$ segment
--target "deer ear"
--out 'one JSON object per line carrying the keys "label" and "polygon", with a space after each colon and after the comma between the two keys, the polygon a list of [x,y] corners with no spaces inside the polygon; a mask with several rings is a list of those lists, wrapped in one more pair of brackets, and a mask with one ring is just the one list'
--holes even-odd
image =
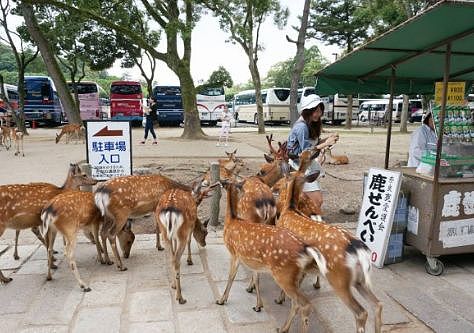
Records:
{"label": "deer ear", "polygon": [[320,174],[320,171],[318,171],[314,173],[309,175],[305,176],[305,181],[309,183],[311,183],[315,181],[319,178]]}
{"label": "deer ear", "polygon": [[236,148],[233,152],[233,154],[236,154],[237,153],[237,149]]}
{"label": "deer ear", "polygon": [[226,151],[225,152],[228,157],[232,156],[230,155],[232,154]]}
{"label": "deer ear", "polygon": [[268,163],[270,163],[274,162],[274,158],[271,156],[265,153],[264,155],[265,159]]}

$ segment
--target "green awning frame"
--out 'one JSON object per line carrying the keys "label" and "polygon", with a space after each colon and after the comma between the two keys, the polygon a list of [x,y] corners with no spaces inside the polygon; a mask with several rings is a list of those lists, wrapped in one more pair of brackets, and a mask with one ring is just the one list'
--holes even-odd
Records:
{"label": "green awning frame", "polygon": [[474,1],[468,1],[444,0],[430,7],[421,13],[363,45],[316,73],[316,91],[320,95],[372,93],[377,94],[384,94],[390,92],[390,80],[393,67],[396,75],[394,87],[394,94],[434,94],[434,82],[443,80],[446,49],[447,44],[451,43],[451,63],[449,77],[451,81],[468,81],[468,88],[474,80]]}

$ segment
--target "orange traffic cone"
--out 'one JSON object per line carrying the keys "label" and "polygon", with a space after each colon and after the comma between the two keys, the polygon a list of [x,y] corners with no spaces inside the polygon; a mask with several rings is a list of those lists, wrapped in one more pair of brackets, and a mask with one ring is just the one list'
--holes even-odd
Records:
{"label": "orange traffic cone", "polygon": [[37,127],[37,125],[36,121],[32,121],[32,129],[36,129]]}

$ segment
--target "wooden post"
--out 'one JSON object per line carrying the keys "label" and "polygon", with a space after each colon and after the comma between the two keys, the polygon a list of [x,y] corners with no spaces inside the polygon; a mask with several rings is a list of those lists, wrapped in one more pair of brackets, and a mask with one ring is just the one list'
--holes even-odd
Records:
{"label": "wooden post", "polygon": [[353,95],[348,95],[347,98],[347,107],[345,121],[345,129],[351,129],[352,127],[352,117],[353,99]]}
{"label": "wooden post", "polygon": [[392,129],[392,125],[393,103],[394,92],[395,78],[395,74],[396,76],[395,68],[396,67],[392,66],[390,84],[390,96],[389,101],[388,108],[386,112],[390,112],[388,114],[388,124],[387,135],[386,148],[385,161],[384,168],[388,170],[389,163],[389,159]]}
{"label": "wooden post", "polygon": [[[214,189],[211,201],[210,210],[210,226],[217,226],[219,223],[220,200],[221,198],[221,190],[220,185]],[[220,181],[220,166],[218,162],[212,162],[210,167],[211,177],[211,184],[215,184],[215,183]]]}
{"label": "wooden post", "polygon": [[409,107],[409,96],[405,94],[403,96],[403,104],[401,113],[400,118],[400,132],[403,133],[408,133],[407,126],[408,117]]}

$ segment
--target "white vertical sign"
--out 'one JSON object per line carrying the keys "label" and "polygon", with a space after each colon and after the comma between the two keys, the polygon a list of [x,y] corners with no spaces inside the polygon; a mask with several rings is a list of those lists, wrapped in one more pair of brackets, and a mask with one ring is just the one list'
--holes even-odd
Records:
{"label": "white vertical sign", "polygon": [[358,222],[357,235],[371,250],[371,260],[376,266],[382,269],[389,240],[393,220],[399,193],[401,176],[400,172],[389,171],[384,169],[371,168],[369,171],[367,181],[364,187],[364,195]]}
{"label": "white vertical sign", "polygon": [[92,177],[97,180],[105,180],[119,176],[131,175],[132,171],[131,146],[131,132],[130,123],[126,121],[87,121],[87,160],[92,169]]}

